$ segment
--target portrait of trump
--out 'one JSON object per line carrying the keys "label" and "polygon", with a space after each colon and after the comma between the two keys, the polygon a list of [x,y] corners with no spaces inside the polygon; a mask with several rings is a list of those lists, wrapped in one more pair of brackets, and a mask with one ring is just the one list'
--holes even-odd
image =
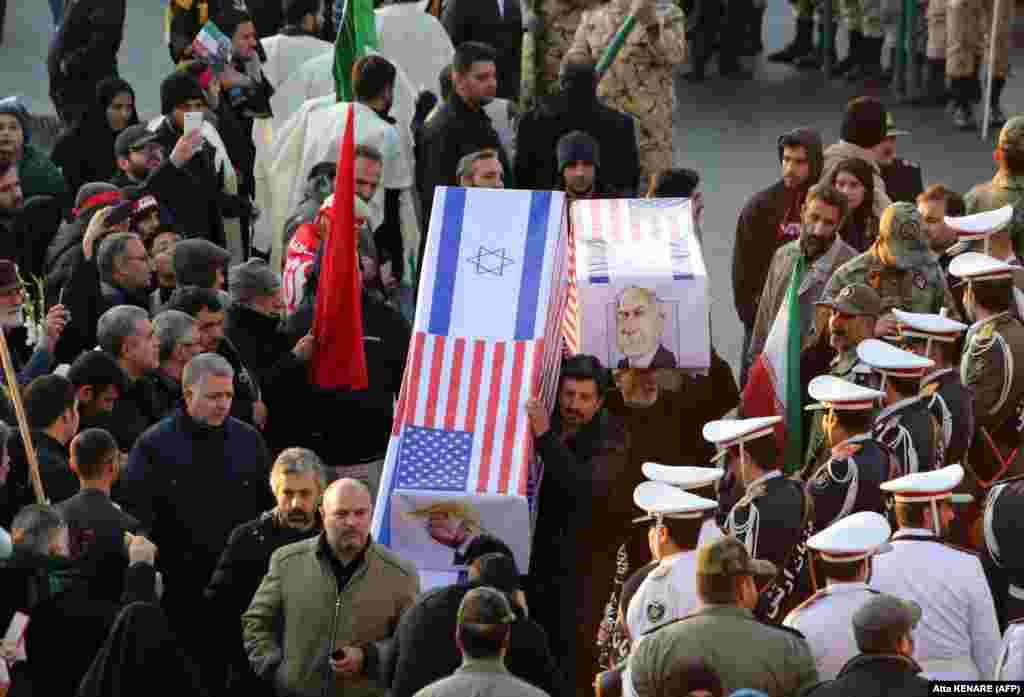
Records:
{"label": "portrait of trump", "polygon": [[470,504],[448,500],[434,503],[409,512],[404,516],[408,519],[420,522],[434,542],[454,550],[453,565],[461,565],[465,563],[465,551],[468,544],[485,532],[482,523],[480,513]]}
{"label": "portrait of trump", "polygon": [[617,368],[677,368],[677,357],[660,342],[665,328],[666,317],[655,291],[637,286],[631,286],[624,289],[618,296],[615,315],[617,348],[626,357],[619,362]]}

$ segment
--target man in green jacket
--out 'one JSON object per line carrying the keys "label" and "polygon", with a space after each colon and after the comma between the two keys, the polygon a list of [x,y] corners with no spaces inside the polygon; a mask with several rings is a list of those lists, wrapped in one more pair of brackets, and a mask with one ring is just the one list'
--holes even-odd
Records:
{"label": "man in green jacket", "polygon": [[818,681],[818,673],[807,642],[796,630],[764,624],[755,619],[752,612],[758,598],[754,577],[775,576],[773,563],[750,558],[746,548],[735,537],[726,536],[699,549],[696,565],[698,607],[691,614],[644,635],[630,658],[622,694],[640,697],[661,697],[676,678],[672,672],[692,657],[703,658],[719,676],[725,695],[741,688],[761,690],[771,697],[795,696]]}
{"label": "man in green jacket", "polygon": [[374,685],[369,678],[377,673],[378,656],[374,643],[392,635],[403,612],[411,605],[419,590],[419,578],[415,568],[369,538],[372,504],[369,489],[354,479],[339,479],[325,491],[321,511],[325,531],[316,537],[280,548],[272,555],[268,571],[242,619],[245,648],[255,673],[273,684],[275,694],[302,697],[375,697],[384,695],[384,689]]}

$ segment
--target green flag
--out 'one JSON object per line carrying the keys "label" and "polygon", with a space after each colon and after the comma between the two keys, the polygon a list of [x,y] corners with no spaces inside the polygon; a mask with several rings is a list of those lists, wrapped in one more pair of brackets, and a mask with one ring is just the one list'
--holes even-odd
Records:
{"label": "green flag", "polygon": [[789,285],[785,302],[789,310],[786,355],[786,393],[784,418],[787,430],[785,439],[786,447],[784,466],[787,475],[800,468],[803,456],[802,429],[802,420],[803,416],[800,368],[800,357],[803,334],[800,314],[799,291],[805,268],[805,258],[802,253],[797,259]]}
{"label": "green flag", "polygon": [[354,94],[352,80],[352,69],[357,60],[365,55],[368,49],[377,49],[376,20],[372,0],[344,0],[339,19],[335,50],[334,76],[336,87],[336,97],[338,102],[350,102],[354,100]]}

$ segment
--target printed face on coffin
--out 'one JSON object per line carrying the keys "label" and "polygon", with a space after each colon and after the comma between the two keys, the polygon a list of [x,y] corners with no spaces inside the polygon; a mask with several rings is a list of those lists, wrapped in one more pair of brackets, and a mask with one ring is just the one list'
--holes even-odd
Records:
{"label": "printed face on coffin", "polygon": [[638,287],[630,287],[623,292],[618,302],[616,317],[617,345],[619,350],[628,358],[637,358],[655,353],[659,347],[660,338],[664,330],[665,320],[664,314],[658,306],[656,295],[651,290]]}
{"label": "printed face on coffin", "polygon": [[443,501],[432,505],[412,511],[407,515],[411,518],[421,521],[426,531],[435,542],[451,549],[459,549],[472,538],[480,534],[482,530],[479,513],[470,506],[456,501]]}

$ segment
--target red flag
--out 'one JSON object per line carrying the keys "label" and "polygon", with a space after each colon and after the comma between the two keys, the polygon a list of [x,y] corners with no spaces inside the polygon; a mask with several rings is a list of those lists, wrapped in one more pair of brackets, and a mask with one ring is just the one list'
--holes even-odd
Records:
{"label": "red flag", "polygon": [[354,111],[350,106],[345,131],[339,154],[330,233],[322,243],[324,247],[315,305],[313,332],[317,340],[317,348],[313,363],[313,382],[320,387],[330,389],[345,387],[355,390],[368,388],[367,370],[363,342],[361,290],[361,277],[357,258],[358,242],[356,238],[354,208],[355,189],[354,164]]}

